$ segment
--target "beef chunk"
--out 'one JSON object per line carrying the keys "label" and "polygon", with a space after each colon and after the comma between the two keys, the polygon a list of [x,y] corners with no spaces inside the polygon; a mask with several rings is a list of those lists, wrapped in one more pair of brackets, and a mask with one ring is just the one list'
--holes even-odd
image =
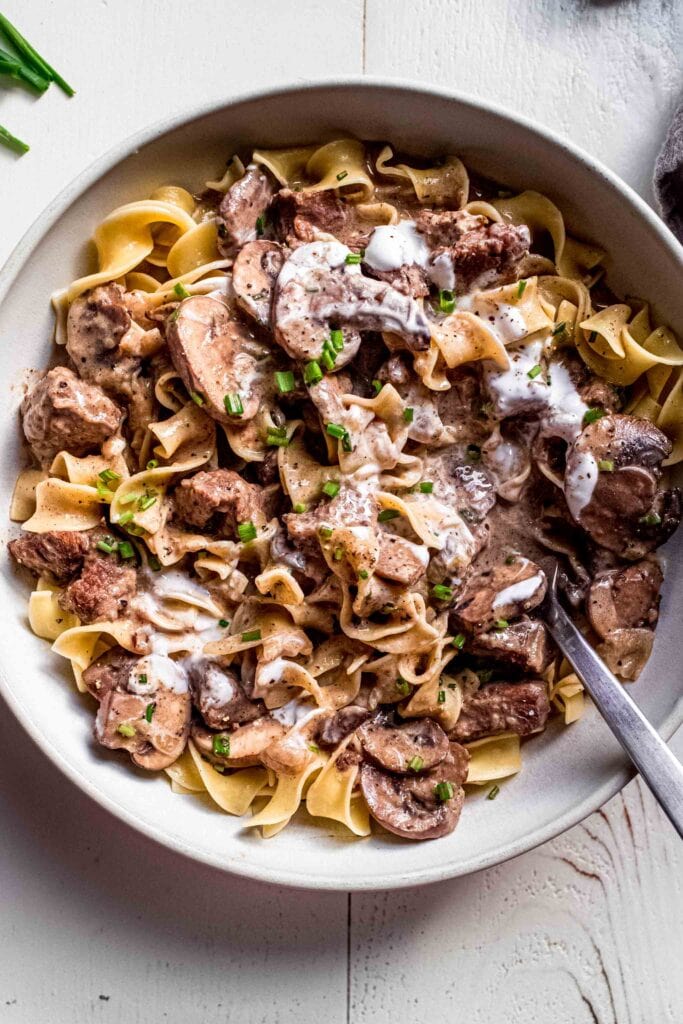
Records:
{"label": "beef chunk", "polygon": [[269,518],[271,512],[268,497],[259,486],[247,482],[235,471],[224,469],[215,469],[197,473],[183,480],[176,489],[174,495],[176,516],[192,528],[214,532],[230,537],[236,537],[238,524],[252,522]]}
{"label": "beef chunk", "polygon": [[549,665],[554,655],[554,646],[542,621],[524,618],[501,629],[475,635],[467,645],[468,653],[518,668],[524,675],[540,675]]}
{"label": "beef chunk", "polygon": [[488,222],[482,217],[475,217],[462,211],[443,211],[421,210],[416,217],[417,229],[425,236],[434,253],[434,259],[446,254],[452,262],[456,280],[456,292],[463,293],[475,287],[488,288],[517,280],[519,263],[528,254],[530,239],[528,228],[504,223]]}
{"label": "beef chunk", "polygon": [[83,682],[91,695],[100,702],[112,689],[126,690],[131,670],[139,659],[136,655],[130,653],[120,646],[115,646],[96,659],[83,673]]}
{"label": "beef chunk", "polygon": [[24,399],[21,409],[25,436],[35,455],[42,464],[49,465],[57,452],[64,449],[77,456],[88,454],[99,448],[105,440],[117,431],[122,419],[122,411],[97,386],[82,381],[68,367],[55,367],[39,380]]}
{"label": "beef chunk", "polygon": [[661,568],[655,560],[647,559],[619,569],[599,573],[592,583],[587,601],[587,611],[591,624],[600,637],[605,639],[612,630],[648,626],[654,627],[658,616],[659,592],[663,579]]}
{"label": "beef chunk", "polygon": [[454,728],[449,734],[451,738],[464,742],[504,732],[513,732],[523,736],[544,730],[550,709],[546,684],[542,681],[530,680],[518,683],[492,683],[465,697],[461,714]]}
{"label": "beef chunk", "polygon": [[429,558],[428,549],[422,545],[418,545],[399,536],[382,532],[379,536],[380,547],[378,560],[374,570],[380,575],[408,587],[413,586],[425,573]]}
{"label": "beef chunk", "polygon": [[313,192],[295,192],[289,189],[281,189],[274,201],[272,209],[274,224],[277,237],[291,248],[316,240],[318,232],[330,234],[351,247],[365,246],[373,226],[359,222],[354,209],[329,190]]}
{"label": "beef chunk", "polygon": [[194,703],[209,728],[219,730],[253,721],[262,716],[265,712],[262,702],[255,702],[248,699],[236,675],[228,669],[214,662],[201,658],[191,661],[189,668],[190,689]]}
{"label": "beef chunk", "polygon": [[334,499],[328,502],[323,502],[310,512],[285,514],[283,518],[290,537],[295,541],[309,541],[317,539],[321,527],[326,526],[336,528],[358,526],[368,526],[373,522],[376,515],[375,502],[368,497],[366,493],[345,485]]}
{"label": "beef chunk", "polygon": [[257,221],[264,216],[274,194],[274,188],[270,179],[259,167],[248,167],[245,175],[229,188],[220,205],[218,219],[219,250],[225,255],[233,255],[236,249],[257,238]]}
{"label": "beef chunk", "polygon": [[535,563],[525,558],[519,557],[509,564],[501,563],[490,569],[475,573],[468,578],[458,594],[452,615],[459,627],[477,632],[485,632],[491,629],[496,622],[507,623],[508,619],[515,618],[539,605],[544,598],[547,586],[545,574]]}
{"label": "beef chunk", "polygon": [[72,612],[84,623],[115,620],[126,611],[129,602],[136,592],[136,573],[134,568],[119,563],[114,557],[100,556],[95,552],[91,552],[86,558],[82,571],[79,577],[69,584],[60,601],[65,610]]}
{"label": "beef chunk", "polygon": [[66,348],[81,378],[92,383],[121,394],[130,395],[135,391],[137,378],[141,363],[140,358],[123,355],[119,348],[120,343],[134,323],[126,306],[126,296],[122,287],[115,284],[106,284],[98,287],[76,298],[69,309],[67,321],[67,337]]}
{"label": "beef chunk", "polygon": [[80,571],[89,548],[89,539],[86,533],[78,531],[51,531],[43,534],[30,533],[10,542],[8,546],[11,556],[21,565],[36,574],[50,573],[58,583],[66,583]]}
{"label": "beef chunk", "polygon": [[354,705],[349,705],[337,711],[325,719],[318,736],[318,744],[325,749],[335,748],[369,718],[370,714],[368,709]]}

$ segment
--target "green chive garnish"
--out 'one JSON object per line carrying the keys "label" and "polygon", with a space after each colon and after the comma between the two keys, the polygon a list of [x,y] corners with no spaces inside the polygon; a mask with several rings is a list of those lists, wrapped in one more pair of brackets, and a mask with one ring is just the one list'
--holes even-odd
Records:
{"label": "green chive garnish", "polygon": [[118,551],[122,558],[127,559],[133,558],[135,554],[135,550],[133,546],[130,542],[126,541],[121,541],[118,546]]}
{"label": "green chive garnish", "polygon": [[303,503],[296,503],[293,507],[293,511],[298,514],[306,513],[307,509],[307,505]]}
{"label": "green chive garnish", "polygon": [[536,378],[541,374],[542,370],[541,365],[537,364],[531,368],[532,369],[528,371],[527,376],[532,380]]}
{"label": "green chive garnish", "polygon": [[7,148],[11,149],[17,153],[22,155],[29,151],[30,147],[4,127],[0,126],[0,143],[4,144]]}
{"label": "green chive garnish", "polygon": [[54,82],[69,96],[74,96],[74,90],[62,77],[31,45],[9,21],[4,15],[0,14],[0,30],[5,37],[14,47],[27,65],[42,77]]}
{"label": "green chive garnish", "polygon": [[128,723],[122,723],[117,726],[117,732],[124,737],[129,738],[135,736],[136,732],[135,727]]}
{"label": "green chive garnish", "polygon": [[108,543],[104,540],[100,540],[96,545],[97,549],[107,554],[112,554],[116,549],[118,545],[110,543]]}
{"label": "green chive garnish", "polygon": [[121,479],[121,475],[109,468],[104,470],[98,474],[99,479],[106,483],[112,482]]}
{"label": "green chive garnish", "polygon": [[244,411],[241,397],[239,393],[230,393],[224,396],[224,403],[227,414],[231,416],[241,417]]}
{"label": "green chive garnish", "polygon": [[377,379],[373,379],[372,384],[373,389],[376,397],[379,393],[383,386],[382,382]]}
{"label": "green chive garnish", "polygon": [[336,439],[342,439],[347,433],[346,428],[337,424],[332,423],[328,423],[326,426],[326,433],[330,436]]}
{"label": "green chive garnish", "polygon": [[341,561],[344,556],[344,548],[340,546],[335,548],[333,553],[333,557],[335,561]]}
{"label": "green chive garnish", "polygon": [[452,291],[448,290],[439,290],[439,307],[442,312],[446,314],[452,313],[456,307],[456,302]]}
{"label": "green chive garnish", "polygon": [[328,372],[331,372],[334,368],[336,360],[336,354],[325,347],[320,357],[320,361]]}
{"label": "green chive garnish", "polygon": [[278,389],[281,394],[289,393],[295,390],[295,379],[292,371],[276,371],[274,375]]}
{"label": "green chive garnish", "polygon": [[224,619],[220,619],[218,625],[222,628],[226,628],[230,625],[229,620]]}
{"label": "green chive garnish", "polygon": [[324,494],[331,498],[336,497],[340,490],[340,483],[336,481],[329,480],[323,485],[322,490]]}
{"label": "green chive garnish", "polygon": [[199,406],[202,406],[204,403],[204,399],[202,395],[196,392],[190,392],[190,397],[193,402]]}
{"label": "green chive garnish", "polygon": [[179,282],[174,285],[173,291],[177,298],[182,300],[190,297],[190,293],[185,287],[182,283]]}
{"label": "green chive garnish", "polygon": [[555,327],[552,332],[552,336],[554,337],[564,332],[566,327],[566,322],[559,322]]}
{"label": "green chive garnish", "polygon": [[424,759],[418,755],[413,756],[408,764],[408,768],[413,772],[417,772],[421,771],[424,766]]}
{"label": "green chive garnish", "polygon": [[526,288],[527,284],[527,280],[520,280],[518,285],[517,292],[517,298],[521,298]]}
{"label": "green chive garnish", "polygon": [[358,575],[361,580],[366,580],[369,578],[369,574],[368,570],[362,569],[360,569]]}
{"label": "green chive garnish", "polygon": [[509,624],[508,620],[504,619],[499,619],[493,624],[497,630],[503,630],[508,628]]}
{"label": "green chive garnish", "polygon": [[607,412],[603,409],[598,407],[593,407],[588,409],[583,418],[583,425],[585,426],[597,421],[605,416]]}
{"label": "green chive garnish", "polygon": [[287,447],[290,442],[285,428],[269,428],[267,433],[266,442],[268,446]]}
{"label": "green chive garnish", "polygon": [[433,491],[433,486],[434,486],[432,481],[422,481],[419,485],[419,492],[426,494],[431,494]]}
{"label": "green chive garnish", "polygon": [[257,532],[256,528],[252,522],[239,523],[237,529],[238,537],[243,543],[247,543],[257,538]]}
{"label": "green chive garnish", "polygon": [[606,472],[611,473],[614,469],[614,462],[611,460],[604,459],[602,460],[598,460],[598,469],[602,472]]}
{"label": "green chive garnish", "polygon": [[468,460],[472,462],[479,462],[481,459],[481,448],[475,444],[471,444],[467,446],[466,452]]}
{"label": "green chive garnish", "polygon": [[341,329],[335,329],[330,331],[330,343],[336,352],[341,352],[344,347],[343,333]]}
{"label": "green chive garnish", "polygon": [[319,530],[320,535],[325,539],[329,539],[333,533],[333,528],[325,526],[321,526]]}
{"label": "green chive garnish", "polygon": [[359,253],[348,253],[345,259],[345,263],[348,265],[360,264],[362,258]]}
{"label": "green chive garnish", "polygon": [[134,516],[133,512],[125,512],[120,516],[118,520],[118,524],[124,526],[133,521]]}
{"label": "green chive garnish", "polygon": [[134,503],[142,496],[137,493],[131,492],[126,495],[123,495],[119,500],[120,504],[128,505]]}
{"label": "green chive garnish", "polygon": [[500,792],[500,788],[498,785],[494,785],[491,789],[487,795],[487,800],[494,800]]}
{"label": "green chive garnish", "polygon": [[655,512],[651,512],[646,515],[640,518],[639,523],[650,526],[655,526],[660,525],[662,521],[661,516]]}
{"label": "green chive garnish", "polygon": [[147,495],[139,499],[138,506],[139,511],[145,511],[151,507],[156,503],[156,497],[151,495]]}
{"label": "green chive garnish", "polygon": [[414,419],[414,409],[411,407],[406,407],[403,411],[403,420],[407,423],[412,423]]}
{"label": "green chive garnish", "polygon": [[432,587],[431,593],[437,600],[444,601],[450,600],[453,595],[453,591],[451,587],[441,584],[437,584]]}
{"label": "green chive garnish", "polygon": [[444,803],[452,799],[454,795],[453,785],[448,781],[441,781],[435,787],[434,792],[436,797],[440,802]]}
{"label": "green chive garnish", "polygon": [[158,460],[152,459],[147,462],[146,469],[151,470],[158,468],[159,464]]}
{"label": "green chive garnish", "polygon": [[152,718],[156,709],[156,702],[151,702],[146,706],[145,713],[145,718],[148,723],[152,721]]}
{"label": "green chive garnish", "polygon": [[258,236],[263,235],[265,228],[265,216],[262,215],[257,218],[255,228],[256,226],[256,232]]}
{"label": "green chive garnish", "polygon": [[256,629],[254,630],[248,631],[241,633],[241,638],[242,642],[253,642],[261,640],[261,629]]}
{"label": "green chive garnish", "polygon": [[453,637],[451,642],[453,646],[457,648],[458,650],[462,650],[466,642],[466,638],[464,634],[460,633]]}
{"label": "green chive garnish", "polygon": [[318,362],[314,360],[307,363],[304,367],[303,376],[304,382],[308,385],[313,385],[317,383],[322,379],[323,375],[322,371]]}
{"label": "green chive garnish", "polygon": [[391,508],[387,508],[380,511],[377,517],[379,522],[387,522],[392,520],[400,516],[399,510]]}
{"label": "green chive garnish", "polygon": [[219,756],[230,756],[230,737],[227,735],[218,735],[214,735],[212,739],[212,750],[214,755]]}
{"label": "green chive garnish", "polygon": [[407,695],[410,691],[410,684],[406,680],[399,676],[396,681],[396,689],[403,695]]}
{"label": "green chive garnish", "polygon": [[344,170],[343,170],[336,175],[336,180],[340,181],[344,180],[348,175],[348,171]]}

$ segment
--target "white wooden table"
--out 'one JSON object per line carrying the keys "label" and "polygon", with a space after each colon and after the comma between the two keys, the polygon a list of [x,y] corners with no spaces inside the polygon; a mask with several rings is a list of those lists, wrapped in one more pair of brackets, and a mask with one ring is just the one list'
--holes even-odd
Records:
{"label": "white wooden table", "polygon": [[[639,782],[570,833],[507,865],[450,883],[390,894],[312,895],[260,886],[195,865],[138,836],[98,808],[50,768],[3,707],[0,720],[0,1022],[70,1024],[98,1021],[182,1024],[324,1021],[328,1024],[459,1021],[475,1024],[672,1024],[683,1021],[683,848]],[[1,7],[79,89],[71,102],[54,88],[38,102],[17,91],[0,94],[0,121],[32,144],[31,153],[20,160],[0,151],[0,264],[42,208],[79,170],[126,135],[171,112],[263,85],[357,72],[433,81],[473,93],[534,117],[591,150],[649,199],[650,170],[665,126],[682,88],[683,5],[677,0],[248,0],[32,0],[5,0]]]}

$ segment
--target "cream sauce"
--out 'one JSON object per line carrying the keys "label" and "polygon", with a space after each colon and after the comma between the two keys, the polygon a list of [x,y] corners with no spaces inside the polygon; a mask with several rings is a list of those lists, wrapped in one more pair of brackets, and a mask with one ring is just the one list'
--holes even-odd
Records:
{"label": "cream sauce", "polygon": [[516,606],[534,597],[544,585],[545,579],[544,573],[540,573],[511,585],[498,593],[495,598],[492,604],[492,610],[495,611],[506,606]]}
{"label": "cream sauce", "polygon": [[184,693],[188,691],[188,679],[186,670],[182,665],[168,657],[156,653],[152,653],[138,660],[130,671],[127,688],[132,693],[144,696],[153,695],[158,689],[163,687],[177,693]]}
{"label": "cream sauce", "polygon": [[583,509],[590,503],[599,475],[598,465],[592,453],[588,451],[580,452],[575,450],[570,464],[565,475],[564,484],[565,499],[570,512],[574,519],[578,519]]}

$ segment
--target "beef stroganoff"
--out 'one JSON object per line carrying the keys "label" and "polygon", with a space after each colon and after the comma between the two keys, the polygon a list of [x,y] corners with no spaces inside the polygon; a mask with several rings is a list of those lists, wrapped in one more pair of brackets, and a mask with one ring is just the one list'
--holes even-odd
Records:
{"label": "beef stroganoff", "polygon": [[165,771],[178,794],[207,793],[221,808],[272,837],[304,806],[311,816],[367,836],[371,819],[403,839],[437,839],[456,828],[468,787],[486,786],[491,799],[521,767],[521,740],[581,718],[584,689],[555,649],[539,615],[549,572],[559,560],[561,586],[579,624],[611,669],[626,681],[636,679],[651,652],[663,573],[654,552],[679,525],[680,496],[664,479],[665,468],[683,459],[682,351],[670,329],[654,323],[645,299],[620,300],[607,288],[601,249],[566,235],[562,213],[549,198],[530,190],[515,195],[469,173],[455,155],[429,161],[404,158],[388,146],[341,139],[317,146],[254,151],[231,160],[223,177],[192,193],[174,184],[114,210],[96,229],[97,269],[54,296],[58,365],[34,381],[22,404],[22,425],[33,460],[17,482],[10,515],[24,527],[9,553],[38,580],[29,600],[29,625],[72,665],[77,687],[95,698],[95,740],[151,771]]}

